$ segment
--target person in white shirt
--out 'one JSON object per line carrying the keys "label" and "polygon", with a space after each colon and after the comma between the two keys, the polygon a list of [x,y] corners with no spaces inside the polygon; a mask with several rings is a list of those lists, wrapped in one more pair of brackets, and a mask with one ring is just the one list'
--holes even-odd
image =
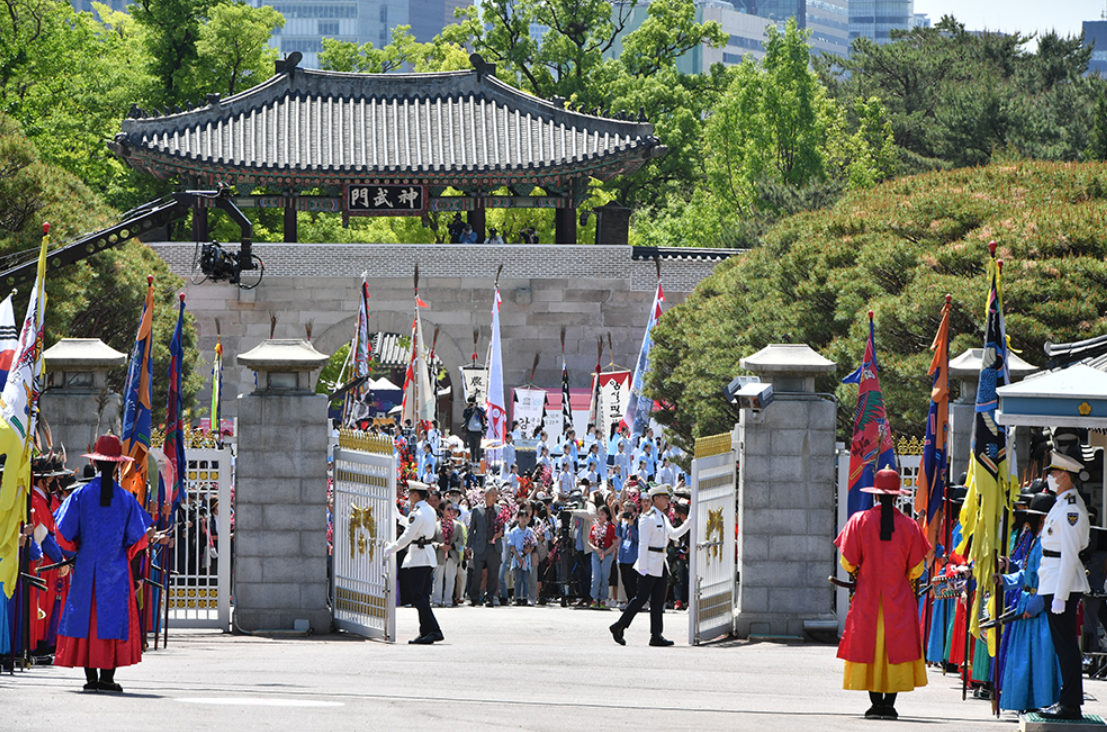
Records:
{"label": "person in white shirt", "polygon": [[653,506],[639,518],[638,527],[639,538],[638,559],[633,566],[639,575],[637,594],[617,621],[609,627],[615,642],[625,646],[624,632],[648,600],[650,604],[651,626],[650,646],[671,646],[674,642],[663,637],[663,610],[668,581],[668,571],[666,563],[666,549],[669,541],[679,539],[691,528],[691,522],[687,521],[678,528],[672,527],[667,514],[670,501],[671,485],[660,485],[648,491]]}
{"label": "person in white shirt", "polygon": [[430,444],[432,449],[432,454],[437,458],[441,453],[441,433],[439,430],[439,424],[437,420],[433,420],[431,429],[426,432],[426,442]]}
{"label": "person in white shirt", "polygon": [[510,472],[511,467],[516,464],[516,453],[514,444],[514,437],[512,432],[505,435],[505,443],[501,450],[502,461],[501,464],[501,476],[507,476]]}
{"label": "person in white shirt", "polygon": [[557,478],[558,492],[562,497],[566,497],[572,492],[576,485],[576,478],[571,469],[571,465],[567,462],[562,467],[562,469]]}
{"label": "person in white shirt", "polygon": [[1038,592],[1049,609],[1048,620],[1056,654],[1060,666],[1062,683],[1059,702],[1037,712],[1046,719],[1080,720],[1083,697],[1082,674],[1082,656],[1077,638],[1076,613],[1083,594],[1091,590],[1079,554],[1088,547],[1090,524],[1086,506],[1073,482],[1085,467],[1074,458],[1055,451],[1047,471],[1048,486],[1058,497],[1045,519],[1041,531],[1042,558],[1040,563]]}
{"label": "person in white shirt", "polygon": [[388,558],[401,549],[409,547],[402,566],[409,571],[409,585],[412,595],[412,604],[418,611],[420,627],[419,636],[408,643],[414,644],[429,645],[445,639],[431,607],[431,596],[434,570],[437,564],[437,556],[433,541],[438,526],[436,511],[426,502],[431,488],[428,484],[414,481],[408,481],[408,501],[411,507],[404,533],[398,538],[384,547],[384,557]]}
{"label": "person in white shirt", "polygon": [[663,458],[662,465],[658,472],[658,481],[665,484],[675,485],[677,481],[677,472],[675,468],[670,462],[668,458]]}
{"label": "person in white shirt", "polygon": [[544,465],[552,471],[553,468],[551,459],[549,455],[549,450],[547,446],[542,446],[539,451],[539,455],[536,461],[536,465]]}

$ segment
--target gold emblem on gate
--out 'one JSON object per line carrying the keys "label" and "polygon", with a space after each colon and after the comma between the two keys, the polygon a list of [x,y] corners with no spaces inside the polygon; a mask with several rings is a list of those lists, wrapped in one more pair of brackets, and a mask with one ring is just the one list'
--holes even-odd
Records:
{"label": "gold emblem on gate", "polygon": [[351,503],[348,527],[348,532],[350,548],[350,559],[355,559],[355,553],[363,555],[368,551],[369,561],[373,560],[375,547],[376,531],[375,519],[372,514],[372,506],[361,508]]}
{"label": "gold emblem on gate", "polygon": [[716,558],[720,558],[724,544],[724,529],[723,508],[708,511],[708,517],[706,529],[705,542],[712,543],[712,534],[717,533],[718,537],[715,544],[706,548],[705,557],[705,565],[709,564],[712,556]]}

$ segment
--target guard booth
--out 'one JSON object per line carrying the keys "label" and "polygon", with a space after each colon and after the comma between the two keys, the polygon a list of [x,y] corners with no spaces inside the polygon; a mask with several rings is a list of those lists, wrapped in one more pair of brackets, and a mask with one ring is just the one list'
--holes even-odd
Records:
{"label": "guard booth", "polygon": [[736,541],[735,536],[737,479],[736,458],[730,432],[696,440],[691,475],[691,507],[689,519],[692,523],[689,559],[689,644],[693,646],[734,632],[736,596]]}
{"label": "guard booth", "polygon": [[383,547],[394,539],[397,513],[396,502],[396,461],[391,440],[356,431],[341,431],[333,452],[334,504],[333,510],[334,532],[331,597],[334,627],[366,637],[395,642],[396,591],[396,557],[383,557]]}

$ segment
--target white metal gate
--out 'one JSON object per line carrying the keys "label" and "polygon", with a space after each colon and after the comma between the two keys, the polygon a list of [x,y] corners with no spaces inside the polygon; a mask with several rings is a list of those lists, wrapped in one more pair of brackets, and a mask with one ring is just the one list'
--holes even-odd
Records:
{"label": "white metal gate", "polygon": [[185,448],[185,484],[188,495],[182,502],[175,532],[171,586],[168,595],[168,623],[171,628],[219,628],[225,630],[230,628],[231,578],[231,490],[233,470],[231,448]]}
{"label": "white metal gate", "polygon": [[692,463],[692,502],[689,521],[693,524],[689,558],[690,595],[689,630],[689,643],[695,645],[733,632],[735,619],[735,602],[736,556],[735,552],[736,462],[731,443],[731,434],[727,433],[697,440],[695,446],[695,457]]}
{"label": "white metal gate", "polygon": [[394,539],[396,518],[396,462],[391,441],[361,432],[342,431],[334,451],[333,471],[334,481],[334,536],[331,599],[335,627],[367,637],[395,641],[396,575],[396,557],[383,558],[383,546]]}

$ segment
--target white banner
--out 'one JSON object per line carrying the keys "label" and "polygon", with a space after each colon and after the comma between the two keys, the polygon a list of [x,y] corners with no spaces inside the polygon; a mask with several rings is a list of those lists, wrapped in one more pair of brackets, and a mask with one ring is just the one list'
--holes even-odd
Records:
{"label": "white banner", "polygon": [[518,422],[518,427],[523,439],[530,439],[535,437],[535,432],[542,426],[546,400],[546,391],[541,389],[515,388],[514,395],[513,420]]}
{"label": "white banner", "polygon": [[487,394],[488,374],[488,368],[480,366],[464,366],[460,368],[462,377],[463,389],[463,393],[467,402],[470,397],[475,397],[477,404],[483,406],[485,402]]}
{"label": "white banner", "polygon": [[620,422],[626,412],[630,396],[630,382],[632,374],[629,370],[599,373],[599,405],[597,410],[598,420],[597,428],[606,444],[610,437],[612,425]]}
{"label": "white banner", "polygon": [[547,432],[550,439],[549,443],[551,447],[551,457],[554,451],[553,446],[560,443],[561,439],[561,435],[564,427],[564,417],[560,410],[549,410],[545,419],[544,427]]}

